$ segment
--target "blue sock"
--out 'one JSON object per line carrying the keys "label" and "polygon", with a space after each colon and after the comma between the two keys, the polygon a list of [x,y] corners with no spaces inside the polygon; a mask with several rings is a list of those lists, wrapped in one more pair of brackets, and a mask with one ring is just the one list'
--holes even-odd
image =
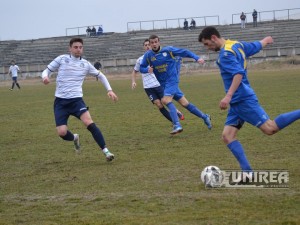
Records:
{"label": "blue sock", "polygon": [[170,121],[172,122],[172,119],[168,110],[164,107],[159,109],[160,111],[165,117],[166,118]]}
{"label": "blue sock", "polygon": [[64,140],[69,141],[74,141],[74,137],[73,133],[71,133],[68,129],[66,135],[62,137],[62,136],[60,137]]}
{"label": "blue sock", "polygon": [[206,114],[205,114],[194,105],[191,103],[189,103],[186,108],[189,112],[190,110],[190,112],[198,117],[203,119],[206,118]]}
{"label": "blue sock", "polygon": [[100,130],[96,125],[97,124],[94,123],[90,124],[87,128],[92,134],[92,135],[94,139],[97,143],[101,149],[104,149],[106,146],[104,138]]}
{"label": "blue sock", "polygon": [[180,125],[179,120],[177,114],[177,110],[174,104],[172,103],[174,102],[169,102],[166,106],[168,107],[170,116],[174,125]]}
{"label": "blue sock", "polygon": [[248,171],[252,170],[252,169],[248,161],[244,152],[243,146],[241,144],[238,140],[236,140],[227,145],[227,146],[231,151],[238,161],[242,170],[244,171]]}
{"label": "blue sock", "polygon": [[274,119],[275,123],[276,123],[280,130],[288,126],[295,121],[299,119],[300,119],[300,110],[296,110],[294,111],[288,112],[280,115]]}

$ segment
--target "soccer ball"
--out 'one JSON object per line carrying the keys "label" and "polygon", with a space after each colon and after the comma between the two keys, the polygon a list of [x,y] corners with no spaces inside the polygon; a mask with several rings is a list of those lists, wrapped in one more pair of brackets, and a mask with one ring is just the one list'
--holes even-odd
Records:
{"label": "soccer ball", "polygon": [[205,167],[201,173],[201,180],[205,185],[205,187],[211,188],[220,187],[224,178],[222,171],[216,166],[210,165],[212,166],[209,166]]}

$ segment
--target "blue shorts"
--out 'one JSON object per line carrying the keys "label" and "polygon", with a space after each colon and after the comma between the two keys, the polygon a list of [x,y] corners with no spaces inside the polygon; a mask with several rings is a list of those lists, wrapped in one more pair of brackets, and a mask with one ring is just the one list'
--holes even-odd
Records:
{"label": "blue shorts", "polygon": [[15,82],[17,82],[17,77],[12,77],[12,80]]}
{"label": "blue shorts", "polygon": [[70,115],[74,116],[80,120],[80,116],[85,112],[89,110],[88,109],[84,102],[82,98],[65,99],[59,98],[56,97],[54,103],[54,114],[55,118],[56,126],[67,125],[67,122]]}
{"label": "blue shorts", "polygon": [[152,104],[155,100],[159,99],[159,100],[163,98],[164,94],[164,91],[162,86],[157,86],[159,87],[149,88],[144,89],[148,97],[151,100]]}
{"label": "blue shorts", "polygon": [[260,105],[256,99],[249,99],[251,100],[246,100],[236,103],[230,105],[230,107],[225,124],[226,125],[237,127],[238,129],[241,128],[245,121],[246,122],[247,122],[254,126],[259,127],[266,122],[269,118],[269,117],[262,107]]}
{"label": "blue shorts", "polygon": [[177,101],[183,97],[184,95],[182,91],[180,89],[178,85],[178,83],[174,83],[176,84],[166,84],[163,86],[164,90],[164,96],[173,96],[173,99]]}

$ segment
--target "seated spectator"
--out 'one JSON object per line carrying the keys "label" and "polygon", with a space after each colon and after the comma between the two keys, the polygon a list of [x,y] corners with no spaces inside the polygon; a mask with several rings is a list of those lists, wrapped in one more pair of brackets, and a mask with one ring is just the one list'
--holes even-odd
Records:
{"label": "seated spectator", "polygon": [[188,30],[188,22],[185,18],[184,23],[184,29],[187,30]]}
{"label": "seated spectator", "polygon": [[194,19],[192,18],[190,25],[190,29],[195,29],[196,25],[196,23]]}
{"label": "seated spectator", "polygon": [[96,29],[93,25],[93,27],[91,31],[91,36],[96,36]]}
{"label": "seated spectator", "polygon": [[86,33],[88,34],[86,34],[88,37],[91,36],[91,31],[92,31],[90,27],[88,26],[86,30]]}
{"label": "seated spectator", "polygon": [[101,25],[98,27],[97,36],[99,36],[103,34],[103,29]]}

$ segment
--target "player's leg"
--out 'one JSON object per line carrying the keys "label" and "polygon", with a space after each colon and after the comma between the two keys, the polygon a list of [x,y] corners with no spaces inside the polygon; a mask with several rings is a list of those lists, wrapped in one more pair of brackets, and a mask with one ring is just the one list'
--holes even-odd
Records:
{"label": "player's leg", "polygon": [[177,114],[177,110],[173,102],[172,103],[173,97],[173,96],[176,92],[178,88],[178,85],[166,85],[164,88],[164,96],[162,99],[162,103],[168,107],[170,115],[172,119],[173,126],[173,130],[169,133],[174,134],[176,134],[182,132],[183,130],[179,121],[178,115]]}
{"label": "player's leg", "polygon": [[91,133],[94,139],[98,145],[102,150],[105,156],[107,161],[111,161],[114,159],[114,155],[110,152],[106,146],[105,140],[103,135],[101,131],[93,121],[89,112],[90,111],[85,111],[85,112],[81,114],[80,119]]}
{"label": "player's leg", "polygon": [[168,110],[165,108],[161,101],[161,100],[163,96],[163,92],[164,92],[162,87],[160,85],[159,87],[151,88],[146,88],[145,91],[148,97],[153,104],[156,105],[156,106],[164,117],[170,121],[172,122],[172,120]]}
{"label": "player's leg", "polygon": [[281,114],[278,116],[273,120],[268,120],[263,124],[259,127],[262,132],[268,135],[270,135],[274,134],[288,126],[297,120],[300,119],[300,109],[293,111],[282,114]]}
{"label": "player's leg", "polygon": [[204,113],[198,108],[187,100],[184,96],[182,92],[180,90],[181,95],[176,94],[174,97],[175,101],[176,100],[184,107],[190,112],[200,118],[203,119],[204,122],[208,128],[209,129],[211,129],[212,128],[211,119],[210,115]]}
{"label": "player's leg", "polygon": [[57,98],[56,97],[54,104],[54,113],[56,125],[57,134],[64,140],[67,141],[74,141],[75,150],[78,154],[80,151],[79,136],[78,134],[74,134],[70,131],[68,130],[67,123],[68,119],[70,115],[68,111],[65,107],[65,104],[68,100]]}
{"label": "player's leg", "polygon": [[236,115],[231,111],[229,111],[222,134],[222,138],[223,142],[224,142],[235,157],[239,163],[240,166],[243,171],[251,171],[252,169],[249,162],[246,157],[244,149],[242,145],[237,139],[237,134],[239,130],[242,126],[244,122]]}
{"label": "player's leg", "polygon": [[12,77],[12,85],[10,90],[13,90],[16,82],[16,77]]}
{"label": "player's leg", "polygon": [[17,76],[15,82],[17,87],[18,87],[19,90],[20,88],[20,86],[17,80]]}

